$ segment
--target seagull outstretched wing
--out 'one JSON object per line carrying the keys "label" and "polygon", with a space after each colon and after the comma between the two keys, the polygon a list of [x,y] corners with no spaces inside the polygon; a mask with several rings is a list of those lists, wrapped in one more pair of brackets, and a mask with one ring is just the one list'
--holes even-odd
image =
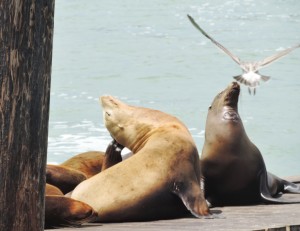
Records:
{"label": "seagull outstretched wing", "polygon": [[195,21],[190,15],[187,15],[187,16],[191,22],[195,27],[197,29],[206,37],[209,39],[224,52],[232,58],[237,64],[241,66],[242,69],[244,69],[240,59],[235,55],[232,53],[226,48],[215,40],[204,31]]}
{"label": "seagull outstretched wing", "polygon": [[270,64],[278,59],[279,59],[290,53],[291,51],[295,50],[295,49],[300,47],[300,44],[298,44],[294,46],[281,51],[264,59],[261,61],[257,62],[256,66],[256,70],[258,70]]}

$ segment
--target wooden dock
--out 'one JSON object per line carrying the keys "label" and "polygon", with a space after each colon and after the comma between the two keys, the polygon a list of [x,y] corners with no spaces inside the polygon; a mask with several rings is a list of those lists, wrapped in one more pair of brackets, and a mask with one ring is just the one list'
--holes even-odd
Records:
{"label": "wooden dock", "polygon": [[[137,222],[115,223],[103,223],[85,224],[80,228],[73,228],[51,229],[57,231],[79,230],[88,231],[116,231],[125,230],[136,231],[161,230],[165,231],[184,230],[192,231],[196,230],[207,231],[217,230],[228,231],[236,230],[241,231],[255,230],[260,231],[264,230],[273,231],[300,231],[300,204],[274,204],[270,205],[261,204],[263,205],[247,206],[233,206],[213,208],[212,211],[217,212],[221,212],[218,216],[220,218],[210,219],[199,219],[191,217],[187,218],[167,220],[163,220],[148,222]],[[300,200],[300,194],[285,194],[284,197],[295,200]]]}

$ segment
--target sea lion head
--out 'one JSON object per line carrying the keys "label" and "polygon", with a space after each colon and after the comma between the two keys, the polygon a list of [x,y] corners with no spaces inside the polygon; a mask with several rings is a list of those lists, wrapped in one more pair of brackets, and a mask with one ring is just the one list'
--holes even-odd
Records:
{"label": "sea lion head", "polygon": [[240,90],[240,85],[236,82],[232,82],[226,89],[222,91],[215,97],[213,102],[210,108],[215,108],[213,109],[224,107],[230,107],[237,110],[237,107]]}
{"label": "sea lion head", "polygon": [[100,99],[102,105],[103,111],[103,117],[105,125],[108,130],[113,138],[120,144],[130,149],[134,153],[143,147],[150,135],[153,130],[161,126],[165,123],[169,121],[171,116],[159,111],[141,107],[130,106],[111,96],[102,96]]}
{"label": "sea lion head", "polygon": [[240,90],[240,85],[236,82],[232,82],[228,87],[217,95],[214,99],[208,111],[206,123],[205,135],[207,143],[213,142],[217,139],[222,141],[227,140],[227,141],[231,140],[235,141],[238,136],[242,134],[244,129],[242,122],[238,113],[238,101]]}
{"label": "sea lion head", "polygon": [[232,82],[227,88],[219,93],[214,99],[210,107],[209,106],[208,117],[209,118],[219,117],[218,118],[222,117],[223,120],[231,120],[235,121],[239,120],[238,109],[238,102],[240,90],[240,85],[236,82]]}
{"label": "sea lion head", "polygon": [[132,126],[130,122],[131,121],[126,118],[130,118],[133,116],[133,112],[130,107],[129,107],[125,104],[119,100],[116,99],[111,96],[103,96],[99,98],[103,109],[103,117],[104,123],[111,135],[118,143],[124,145],[125,147],[125,140],[121,137],[124,137],[124,133],[128,130],[128,128]]}

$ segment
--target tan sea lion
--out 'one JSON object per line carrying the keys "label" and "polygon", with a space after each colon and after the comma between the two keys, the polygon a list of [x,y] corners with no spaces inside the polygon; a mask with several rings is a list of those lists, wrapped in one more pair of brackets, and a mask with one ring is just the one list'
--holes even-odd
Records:
{"label": "tan sea lion", "polygon": [[208,216],[210,212],[200,187],[200,168],[198,152],[195,144],[187,128],[176,118],[159,111],[140,107],[130,106],[110,96],[103,96],[101,99],[105,124],[112,137],[119,143],[132,151],[133,156],[80,183],[72,193],[71,198],[82,201],[92,206],[99,213],[98,222],[116,222],[150,220],[173,218],[184,216],[190,211],[196,217]]}
{"label": "tan sea lion", "polygon": [[208,112],[205,131],[205,141],[201,157],[201,169],[205,182],[205,195],[208,201],[213,205],[251,204],[260,202],[283,203],[296,203],[300,201],[290,201],[278,198],[278,194],[287,192],[294,193],[300,193],[300,187],[290,182],[281,179],[267,172],[263,158],[258,148],[251,142],[246,133],[241,119],[238,113],[238,103],[240,88],[238,83],[234,82],[223,91],[216,96]]}

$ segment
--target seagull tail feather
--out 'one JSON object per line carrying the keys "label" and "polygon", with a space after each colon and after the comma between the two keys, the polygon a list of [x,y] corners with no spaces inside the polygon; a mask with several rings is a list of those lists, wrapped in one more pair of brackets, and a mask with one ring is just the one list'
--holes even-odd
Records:
{"label": "seagull tail feather", "polygon": [[267,76],[261,75],[261,79],[266,82],[267,81],[270,79],[270,76]]}
{"label": "seagull tail feather", "polygon": [[249,85],[247,81],[244,79],[242,75],[237,75],[239,76],[233,76],[234,79],[239,82],[246,85]]}

